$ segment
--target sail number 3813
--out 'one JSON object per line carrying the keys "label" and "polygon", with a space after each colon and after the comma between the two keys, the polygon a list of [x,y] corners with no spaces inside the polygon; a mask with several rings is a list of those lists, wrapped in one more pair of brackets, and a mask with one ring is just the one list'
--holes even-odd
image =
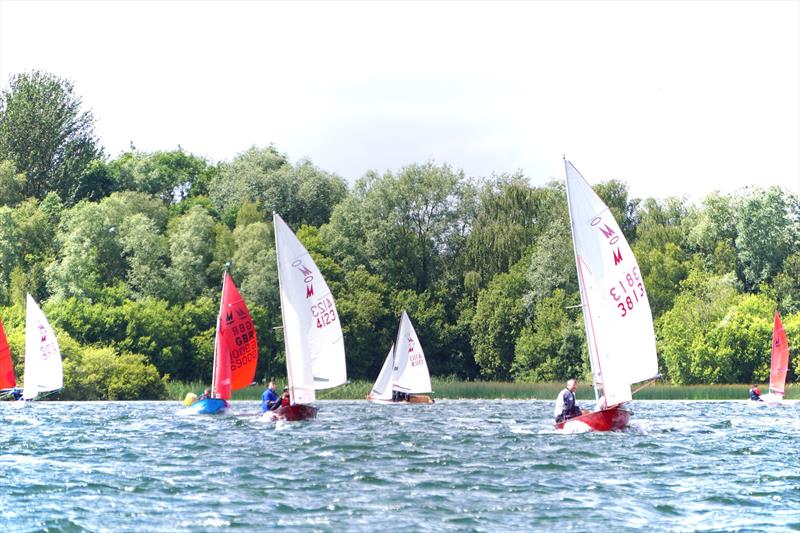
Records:
{"label": "sail number 3813", "polygon": [[641,300],[639,299],[644,297],[645,293],[642,278],[636,265],[631,271],[625,274],[623,279],[618,280],[618,285],[611,286],[609,293],[614,301],[621,314],[620,316],[625,317]]}
{"label": "sail number 3813", "polygon": [[311,306],[311,311],[313,316],[316,320],[316,327],[319,329],[324,327],[336,320],[336,311],[332,301],[328,298],[325,298],[316,304]]}

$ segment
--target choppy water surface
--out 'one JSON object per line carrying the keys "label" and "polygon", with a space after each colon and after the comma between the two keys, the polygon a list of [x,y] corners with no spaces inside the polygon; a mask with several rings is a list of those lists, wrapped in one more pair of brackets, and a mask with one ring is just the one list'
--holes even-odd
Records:
{"label": "choppy water surface", "polygon": [[322,401],[318,420],[300,423],[265,423],[249,415],[259,410],[257,402],[235,402],[232,416],[177,416],[179,403],[84,403],[40,402],[16,409],[10,402],[0,403],[0,531],[205,531],[232,527],[251,532],[275,528],[294,531],[452,530],[497,531],[654,531],[800,530],[800,403],[774,408],[742,402],[635,402],[632,427],[626,432],[566,435],[550,431],[550,401],[442,401],[432,405],[379,406],[364,402]]}

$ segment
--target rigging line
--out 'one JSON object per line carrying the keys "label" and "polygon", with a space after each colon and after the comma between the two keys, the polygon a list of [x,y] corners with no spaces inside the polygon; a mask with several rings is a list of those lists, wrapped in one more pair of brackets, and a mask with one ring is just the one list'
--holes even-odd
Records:
{"label": "rigging line", "polygon": [[652,378],[642,385],[636,389],[631,393],[632,395],[649,386],[662,377],[661,374],[658,374]]}

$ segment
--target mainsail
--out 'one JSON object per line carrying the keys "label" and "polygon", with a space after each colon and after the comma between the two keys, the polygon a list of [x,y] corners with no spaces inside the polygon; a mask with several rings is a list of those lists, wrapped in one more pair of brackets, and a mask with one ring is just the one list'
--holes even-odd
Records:
{"label": "mainsail", "polygon": [[217,320],[213,374],[212,381],[212,393],[214,397],[229,400],[232,390],[238,390],[246,387],[252,383],[255,373],[258,356],[258,350],[256,332],[249,312],[231,277],[226,270],[224,274],[219,314]]}
{"label": "mainsail", "polygon": [[331,293],[321,273],[308,252],[280,216],[274,212],[273,221],[275,234],[281,306],[289,388],[292,402],[298,404],[307,404],[315,402],[315,390],[331,388],[347,382],[344,345],[338,312]]}
{"label": "mainsail", "polygon": [[786,377],[788,369],[789,349],[787,337],[779,314],[776,310],[774,317],[770,377],[769,392],[776,395],[783,397]]}
{"label": "mainsail", "polygon": [[45,316],[29,293],[26,302],[26,330],[23,399],[30,400],[35,399],[40,393],[54,391],[63,388],[63,371],[60,350],[54,333]]}
{"label": "mainsail", "polygon": [[10,349],[2,322],[0,320],[0,390],[5,389],[11,389],[16,387],[16,382]]}
{"label": "mainsail", "polygon": [[631,400],[631,384],[657,377],[658,369],[654,330],[650,307],[640,269],[628,243],[609,209],[570,162],[565,161],[567,193],[576,265],[579,281],[585,327],[596,394],[603,393],[607,407]]}
{"label": "mainsail", "polygon": [[430,393],[432,389],[426,359],[417,335],[407,313],[403,310],[395,346],[394,385],[395,390],[408,393]]}

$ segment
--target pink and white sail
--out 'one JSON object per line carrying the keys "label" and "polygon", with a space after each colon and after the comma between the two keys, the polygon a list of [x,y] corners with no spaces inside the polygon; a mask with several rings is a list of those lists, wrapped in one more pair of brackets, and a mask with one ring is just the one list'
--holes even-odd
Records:
{"label": "pink and white sail", "polygon": [[586,334],[594,383],[598,396],[601,391],[608,407],[632,400],[631,385],[658,376],[658,366],[652,316],[641,272],[629,244],[608,207],[569,161],[565,161],[567,193],[575,257],[578,274]]}
{"label": "pink and white sail", "polygon": [[26,323],[25,364],[23,394],[23,399],[32,400],[42,393],[55,391],[63,388],[63,373],[60,349],[55,335],[45,316],[29,293],[26,300]]}
{"label": "pink and white sail", "polygon": [[284,340],[285,344],[288,381],[292,404],[310,404],[316,400],[315,390],[325,389],[344,384],[347,380],[344,345],[339,316],[332,294],[319,269],[308,252],[289,227],[278,214],[274,212],[273,221],[275,234]]}

